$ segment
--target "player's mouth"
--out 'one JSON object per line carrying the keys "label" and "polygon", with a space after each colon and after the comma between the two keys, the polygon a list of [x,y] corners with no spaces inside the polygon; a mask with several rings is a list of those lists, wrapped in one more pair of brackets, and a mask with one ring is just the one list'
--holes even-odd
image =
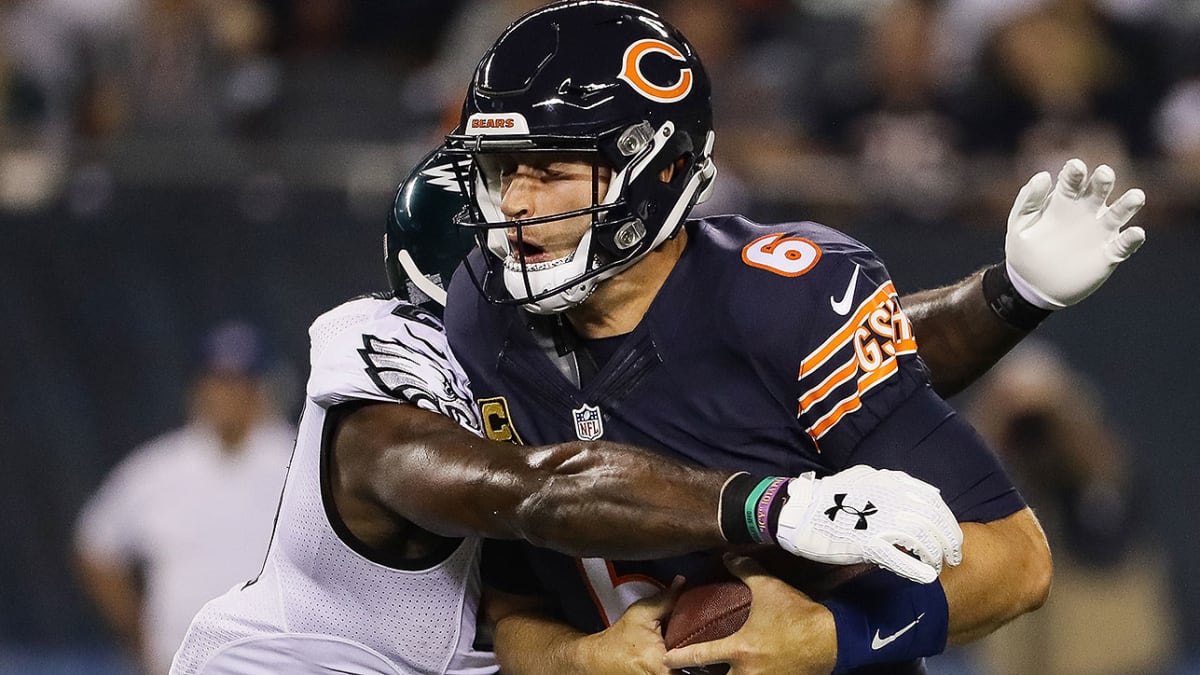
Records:
{"label": "player's mouth", "polygon": [[573,257],[573,253],[559,257],[525,237],[519,239],[513,234],[508,237],[510,255],[505,258],[504,265],[512,271],[534,271],[555,267],[570,261]]}

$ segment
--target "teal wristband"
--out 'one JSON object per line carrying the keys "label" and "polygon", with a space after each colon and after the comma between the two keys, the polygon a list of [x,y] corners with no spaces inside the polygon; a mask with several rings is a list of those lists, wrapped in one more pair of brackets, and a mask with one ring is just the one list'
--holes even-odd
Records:
{"label": "teal wristband", "polygon": [[[778,508],[774,508],[785,486],[791,481],[787,478],[777,477],[769,477],[762,480],[749,495],[745,503],[744,512],[747,529],[758,544],[775,544],[775,538],[773,534],[778,517]],[[779,507],[787,500],[783,499],[779,501]]]}
{"label": "teal wristband", "polygon": [[786,487],[792,479],[781,477],[761,477],[742,472],[729,477],[722,489],[719,510],[719,520],[722,533],[727,542],[741,544],[774,544],[780,511],[787,500]]}

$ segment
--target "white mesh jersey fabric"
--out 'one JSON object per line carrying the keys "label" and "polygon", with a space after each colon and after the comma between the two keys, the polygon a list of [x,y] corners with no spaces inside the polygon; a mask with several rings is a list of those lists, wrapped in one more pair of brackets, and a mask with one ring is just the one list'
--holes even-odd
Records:
{"label": "white mesh jersey fabric", "polygon": [[[195,618],[170,670],[173,675],[280,672],[279,649],[290,652],[285,670],[290,673],[362,672],[413,675],[480,675],[498,671],[492,654],[472,649],[480,588],[478,564],[480,541],[466,538],[446,559],[424,570],[397,570],[363,558],[340,539],[328,519],[321,493],[320,463],[327,410],[336,403],[354,400],[406,401],[450,416],[478,434],[479,422],[472,410],[467,380],[449,350],[437,319],[407,313],[398,301],[364,297],[347,303],[319,317],[310,330],[312,365],[306,404],[268,558],[259,577],[208,603]],[[302,655],[323,654],[320,659]]]}

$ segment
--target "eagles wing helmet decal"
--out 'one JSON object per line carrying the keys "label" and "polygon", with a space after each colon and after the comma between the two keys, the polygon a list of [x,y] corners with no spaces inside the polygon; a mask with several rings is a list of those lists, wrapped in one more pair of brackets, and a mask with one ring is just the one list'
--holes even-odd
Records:
{"label": "eagles wing helmet decal", "polygon": [[412,325],[405,325],[406,339],[385,339],[370,335],[363,335],[364,348],[357,351],[365,362],[368,375],[381,390],[397,399],[406,401],[420,408],[443,414],[478,435],[482,435],[482,426],[472,403],[466,379],[452,362],[448,352],[414,332]]}
{"label": "eagles wing helmet decal", "polygon": [[427,183],[438,187],[446,191],[458,194],[462,193],[461,184],[457,177],[460,172],[464,173],[469,169],[470,161],[463,159],[429,167],[420,173],[427,178]]}

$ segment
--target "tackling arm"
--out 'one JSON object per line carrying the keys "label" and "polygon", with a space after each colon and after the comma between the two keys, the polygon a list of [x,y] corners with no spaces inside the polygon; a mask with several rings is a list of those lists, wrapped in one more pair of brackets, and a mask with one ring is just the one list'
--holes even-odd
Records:
{"label": "tackling arm", "polygon": [[732,473],[684,466],[640,449],[603,442],[574,442],[538,447],[519,446],[478,438],[445,416],[402,404],[381,403],[360,405],[344,414],[333,439],[333,488],[340,513],[348,520],[359,514],[358,525],[347,523],[355,533],[372,530],[372,521],[393,521],[397,515],[433,533],[449,537],[476,535],[500,539],[519,538],[573,555],[596,555],[621,559],[664,557],[724,544],[718,513],[722,488]]}
{"label": "tackling arm", "polygon": [[952,285],[904,296],[901,301],[920,346],[920,354],[929,368],[932,386],[941,397],[949,397],[959,392],[985,372],[1032,331],[1017,328],[1002,320],[990,307],[983,291],[983,271],[979,271]]}
{"label": "tackling arm", "polygon": [[[931,581],[945,559],[956,565],[961,556],[961,532],[936,490],[900,472],[882,472],[864,467],[823,478],[806,478],[807,495],[786,500],[774,500],[786,479],[687,466],[638,448],[609,442],[571,442],[534,448],[491,441],[473,435],[445,416],[401,403],[360,403],[330,414],[336,420],[330,472],[334,502],[341,518],[358,538],[370,544],[384,542],[397,530],[397,516],[443,538],[477,535],[495,539],[521,539],[571,555],[631,560],[666,557],[740,541],[778,542],[788,551],[807,558],[844,564],[869,561],[909,578]],[[806,524],[826,521],[815,506],[827,492],[873,495],[882,508],[908,514],[901,522],[891,522],[890,533],[917,550],[917,561],[868,535]]]}

